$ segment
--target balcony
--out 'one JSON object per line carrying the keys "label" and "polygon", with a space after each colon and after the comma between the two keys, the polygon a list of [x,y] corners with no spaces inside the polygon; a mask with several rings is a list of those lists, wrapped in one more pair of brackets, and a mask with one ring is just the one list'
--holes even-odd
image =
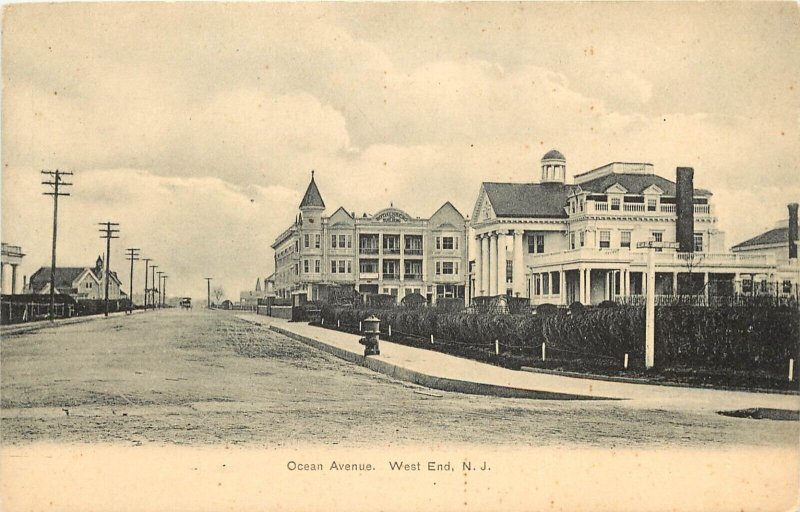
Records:
{"label": "balcony", "polygon": [[[657,267],[673,267],[678,271],[689,268],[698,269],[705,269],[712,268],[718,271],[734,272],[740,269],[761,269],[775,265],[775,259],[773,255],[757,255],[733,253],[710,253],[698,252],[690,254],[669,251],[654,254]],[[604,264],[646,266],[647,262],[647,251],[615,248],[603,249],[585,248],[534,255],[530,255],[526,260],[527,266],[535,268],[554,265],[566,265],[578,263],[583,263],[589,265],[600,266]]]}
{"label": "balcony", "polygon": [[359,279],[366,280],[378,280],[379,278],[379,273],[377,272],[365,272],[361,271],[363,272],[359,272]]}
{"label": "balcony", "polygon": [[399,247],[393,247],[389,248],[385,247],[383,249],[383,254],[388,255],[399,255],[400,251]]}
{"label": "balcony", "polygon": [[422,280],[423,278],[422,273],[404,273],[404,277],[403,275],[404,280]]}
{"label": "balcony", "polygon": [[407,256],[422,256],[424,251],[420,248],[416,249],[410,248],[405,248],[403,253]]}
{"label": "balcony", "polygon": [[[654,210],[650,210],[645,203],[623,203],[617,208],[611,208],[608,202],[603,202],[587,201],[585,204],[585,214],[600,213],[606,214],[611,213],[616,215],[629,214],[641,214],[658,217],[667,214],[673,217],[676,213],[676,204],[659,204]],[[712,205],[705,204],[694,204],[694,213],[697,215],[712,215]]]}
{"label": "balcony", "polygon": [[397,273],[389,273],[385,272],[382,274],[383,280],[399,280],[401,274]]}
{"label": "balcony", "polygon": [[364,246],[360,246],[359,249],[359,253],[361,254],[365,254],[376,255],[380,252],[379,251],[378,247]]}

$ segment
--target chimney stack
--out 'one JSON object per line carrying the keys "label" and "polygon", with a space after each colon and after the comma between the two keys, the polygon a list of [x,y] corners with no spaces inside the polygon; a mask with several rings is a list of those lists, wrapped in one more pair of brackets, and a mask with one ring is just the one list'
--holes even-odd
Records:
{"label": "chimney stack", "polygon": [[676,240],[679,245],[678,252],[685,253],[692,253],[694,249],[694,199],[693,176],[694,170],[690,167],[678,167],[676,171],[676,211],[677,215],[676,230]]}
{"label": "chimney stack", "polygon": [[789,215],[788,233],[789,245],[789,260],[796,260],[798,256],[797,244],[798,238],[798,203],[791,203],[788,205]]}

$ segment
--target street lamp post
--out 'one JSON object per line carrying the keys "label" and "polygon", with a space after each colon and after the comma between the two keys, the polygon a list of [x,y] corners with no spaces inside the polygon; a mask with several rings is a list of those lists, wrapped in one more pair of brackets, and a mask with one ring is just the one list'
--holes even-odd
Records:
{"label": "street lamp post", "polygon": [[679,245],[677,242],[661,242],[650,240],[649,241],[637,243],[637,248],[643,248],[648,250],[647,263],[646,300],[646,321],[645,344],[645,367],[650,370],[654,365],[655,318],[655,250],[664,248],[677,249]]}

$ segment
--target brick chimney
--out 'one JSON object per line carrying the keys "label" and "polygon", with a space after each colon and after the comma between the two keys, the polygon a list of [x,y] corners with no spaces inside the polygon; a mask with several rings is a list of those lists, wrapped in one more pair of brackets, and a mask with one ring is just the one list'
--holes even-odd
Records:
{"label": "brick chimney", "polygon": [[797,245],[798,235],[798,203],[788,203],[789,217],[788,229],[789,249],[789,260],[797,259],[798,255],[798,249]]}
{"label": "brick chimney", "polygon": [[677,216],[676,229],[676,240],[679,245],[678,252],[685,253],[691,253],[694,249],[694,199],[693,176],[694,170],[690,167],[678,167],[676,171],[676,212]]}

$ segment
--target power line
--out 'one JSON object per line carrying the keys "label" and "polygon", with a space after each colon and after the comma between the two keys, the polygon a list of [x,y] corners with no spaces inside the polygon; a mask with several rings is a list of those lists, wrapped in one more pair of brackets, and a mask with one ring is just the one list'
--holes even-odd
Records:
{"label": "power line", "polygon": [[101,237],[106,239],[106,259],[104,264],[105,296],[104,298],[105,306],[104,316],[108,317],[109,309],[108,301],[110,274],[110,245],[111,239],[120,238],[115,235],[119,233],[119,229],[115,228],[120,224],[108,221],[106,222],[97,223],[102,226],[99,230]]}
{"label": "power line", "polygon": [[74,173],[67,171],[61,171],[57,169],[54,171],[48,171],[42,170],[40,173],[46,176],[45,180],[40,183],[52,187],[52,191],[43,193],[43,195],[48,195],[53,197],[53,220],[52,243],[51,265],[50,280],[50,302],[48,316],[50,321],[54,323],[54,306],[55,284],[56,258],[57,230],[58,198],[62,196],[68,196],[71,194],[60,191],[62,187],[72,186],[72,183],[63,181],[63,176],[72,176]]}

